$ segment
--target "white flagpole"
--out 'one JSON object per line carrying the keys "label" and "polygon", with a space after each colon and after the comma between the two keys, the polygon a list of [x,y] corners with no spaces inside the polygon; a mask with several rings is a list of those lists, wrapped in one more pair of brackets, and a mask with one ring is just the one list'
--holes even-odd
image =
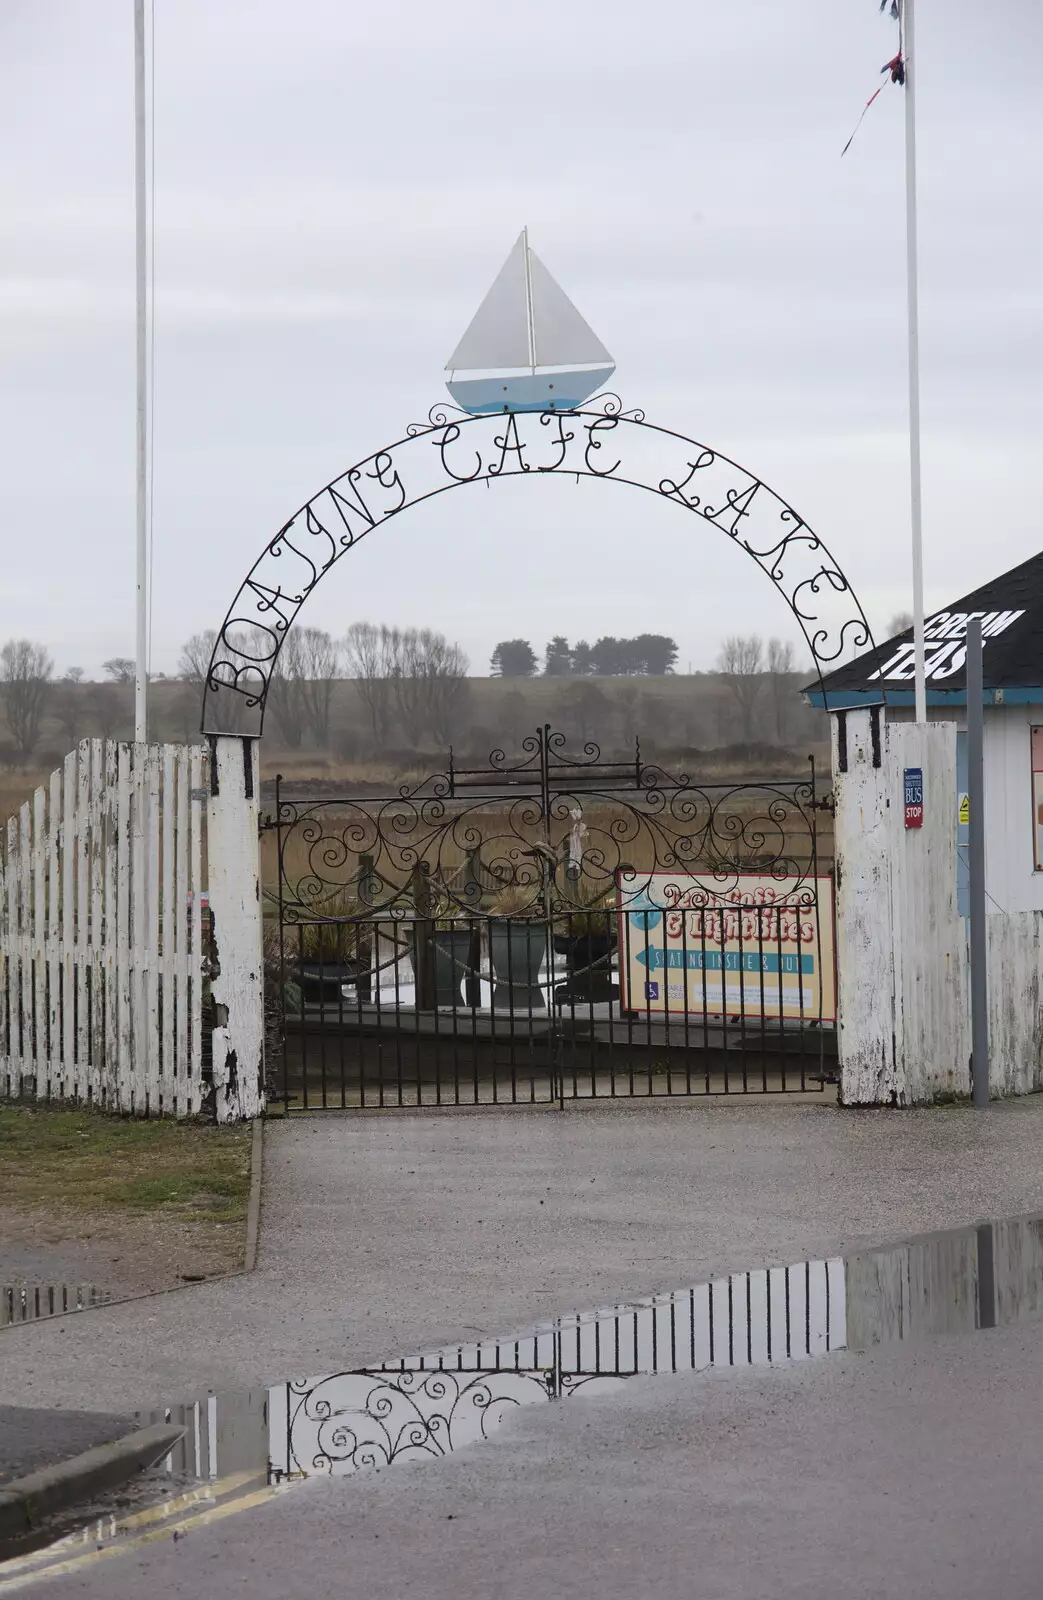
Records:
{"label": "white flagpole", "polygon": [[134,0],[135,136],[136,263],[136,357],[137,379],[136,404],[136,647],[134,736],[136,742],[145,742],[147,736],[147,321],[145,46],[144,0]]}
{"label": "white flagpole", "polygon": [[914,38],[914,0],[901,0],[905,76],[906,194],[910,469],[915,677],[915,715],[917,723],[927,720],[925,660],[922,527],[919,338],[915,91],[916,65]]}

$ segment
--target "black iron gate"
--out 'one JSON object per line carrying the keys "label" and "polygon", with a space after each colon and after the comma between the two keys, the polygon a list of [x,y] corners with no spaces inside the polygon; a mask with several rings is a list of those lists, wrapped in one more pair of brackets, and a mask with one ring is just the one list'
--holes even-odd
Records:
{"label": "black iron gate", "polygon": [[699,784],[642,761],[639,743],[631,760],[607,761],[590,741],[571,751],[565,737],[545,726],[524,741],[516,761],[496,750],[481,770],[455,765],[387,799],[351,796],[292,797],[277,777],[274,812],[262,820],[267,982],[276,1025],[269,1061],[269,1099],[291,1109],[538,1103],[583,1099],[822,1090],[835,1066],[835,986],[829,794],[819,792],[813,761],[805,778]]}

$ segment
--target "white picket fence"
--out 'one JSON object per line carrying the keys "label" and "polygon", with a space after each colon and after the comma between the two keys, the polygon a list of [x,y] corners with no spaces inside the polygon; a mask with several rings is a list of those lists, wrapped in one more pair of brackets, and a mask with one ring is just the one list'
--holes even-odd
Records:
{"label": "white picket fence", "polygon": [[145,1116],[195,1115],[202,1107],[205,823],[204,751],[195,746],[130,744],[96,739],[83,741],[8,823],[0,863],[0,1097],[74,1102]]}

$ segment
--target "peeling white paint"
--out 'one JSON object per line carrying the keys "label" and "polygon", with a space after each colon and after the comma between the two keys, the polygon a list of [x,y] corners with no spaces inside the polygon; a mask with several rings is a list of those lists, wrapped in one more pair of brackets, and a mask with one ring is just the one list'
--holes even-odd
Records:
{"label": "peeling white paint", "polygon": [[835,856],[838,986],[838,1039],[842,1071],[842,1097],[851,1104],[890,1103],[899,1093],[894,1044],[894,964],[890,922],[890,842],[886,802],[879,770],[873,767],[869,712],[858,712],[847,714],[847,773],[839,773],[838,726],[833,718],[835,790]]}
{"label": "peeling white paint", "polygon": [[[879,767],[873,767],[870,713],[847,712],[848,771],[839,772],[837,728],[834,732],[836,813],[837,921],[841,1095],[845,1104],[921,1104],[970,1093],[970,1041],[968,928],[956,905],[956,728],[954,724],[881,723]],[[991,1091],[994,1096],[1029,1093],[1043,1085],[1043,912],[993,913],[988,919]],[[903,772],[906,767],[922,767],[926,810],[922,829],[904,827]]]}
{"label": "peeling white paint", "polygon": [[188,803],[192,774],[200,769],[200,752],[179,746],[120,745],[112,741],[85,740],[9,822],[0,861],[0,1080],[0,1099],[33,1093],[37,1098],[96,1104],[141,1115],[193,1115],[204,1102],[201,1064],[202,950],[198,936],[188,954],[189,904],[199,907],[203,806]]}
{"label": "peeling white paint", "polygon": [[211,775],[208,828],[209,900],[213,929],[212,995],[215,1011],[213,1038],[213,1077],[217,1120],[235,1122],[256,1116],[263,1108],[263,1056],[264,1028],[261,895],[258,838],[258,807],[259,769],[256,740],[218,735],[211,740]]}

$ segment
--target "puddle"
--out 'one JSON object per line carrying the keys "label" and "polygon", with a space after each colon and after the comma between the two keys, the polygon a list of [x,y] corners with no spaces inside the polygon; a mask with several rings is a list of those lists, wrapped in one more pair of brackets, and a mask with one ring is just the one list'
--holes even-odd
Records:
{"label": "puddle", "polygon": [[375,1367],[322,1374],[237,1394],[215,1395],[142,1418],[185,1423],[187,1435],[167,1463],[168,1470],[205,1479],[240,1471],[260,1472],[272,1483],[313,1474],[342,1475],[407,1460],[432,1460],[489,1435],[518,1408],[609,1392],[636,1376],[728,1366],[783,1364],[849,1350],[1017,1323],[1043,1316],[1043,1218],[1026,1218],[921,1236],[894,1246],[726,1276],[686,1289],[556,1319],[512,1335],[387,1361]]}

